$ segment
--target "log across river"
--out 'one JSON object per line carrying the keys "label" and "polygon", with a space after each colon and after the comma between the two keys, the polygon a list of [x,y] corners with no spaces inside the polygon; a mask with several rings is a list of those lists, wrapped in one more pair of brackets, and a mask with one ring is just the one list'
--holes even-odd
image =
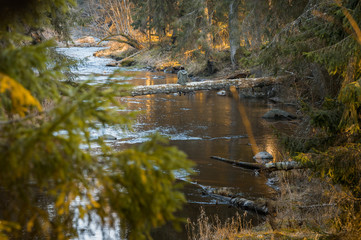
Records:
{"label": "log across river", "polygon": [[280,82],[286,78],[284,77],[264,77],[260,78],[249,78],[231,79],[211,80],[207,80],[199,82],[190,82],[185,85],[175,84],[162,84],[158,85],[138,86],[134,87],[131,91],[132,96],[146,95],[164,93],[168,94],[173,93],[188,93],[196,91],[207,90],[214,90],[227,89],[233,86],[240,89],[269,86]]}

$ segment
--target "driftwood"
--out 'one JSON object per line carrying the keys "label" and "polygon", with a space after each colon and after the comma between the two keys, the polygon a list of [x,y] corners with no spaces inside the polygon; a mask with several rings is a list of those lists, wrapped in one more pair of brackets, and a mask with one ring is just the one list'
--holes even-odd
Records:
{"label": "driftwood", "polygon": [[298,169],[305,168],[298,163],[299,162],[291,161],[287,161],[285,162],[275,162],[267,163],[265,164],[265,168],[271,170],[275,171],[278,170],[285,170]]}
{"label": "driftwood", "polygon": [[287,75],[282,77],[276,77],[250,78],[230,79],[212,80],[208,80],[200,82],[192,82],[188,83],[184,86],[177,84],[166,84],[143,86],[138,86],[134,87],[131,91],[132,96],[144,95],[166,93],[166,94],[173,93],[188,93],[196,91],[205,90],[213,90],[228,89],[233,86],[239,89],[251,88],[258,87],[273,85],[282,81],[286,79]]}
{"label": "driftwood", "polygon": [[255,202],[254,201],[243,198],[242,198],[236,197],[238,198],[232,198],[229,202],[237,207],[247,210],[255,211],[257,213],[267,215],[269,212],[269,210],[266,205],[262,205],[258,204]]}
{"label": "driftwood", "polygon": [[[116,34],[112,34],[100,40],[98,43],[99,44],[104,41],[115,41],[120,43],[124,43],[129,45],[133,47],[138,50],[141,50],[143,47],[137,40],[129,35],[120,33]],[[126,39],[126,40],[115,38],[118,37],[120,36]]]}
{"label": "driftwood", "polygon": [[141,51],[138,51],[134,53],[129,56],[124,58],[117,62],[118,67],[119,66],[124,62],[143,52],[143,50],[139,50]]}
{"label": "driftwood", "polygon": [[221,157],[215,156],[211,156],[212,159],[216,159],[217,160],[235,165],[243,168],[255,170],[254,169],[273,171],[285,170],[298,169],[303,168],[301,165],[294,161],[278,162],[272,163],[274,162],[267,163],[263,165],[264,164],[255,163],[243,162],[227,159]]}
{"label": "driftwood", "polygon": [[226,78],[229,79],[233,79],[246,78],[250,76],[251,75],[250,72],[246,71],[242,71],[244,72],[238,72],[231,75]]}
{"label": "driftwood", "polygon": [[269,214],[269,210],[267,206],[267,202],[263,199],[263,201],[259,202],[239,197],[239,196],[231,194],[227,194],[226,196],[222,194],[219,194],[219,190],[218,192],[217,189],[203,189],[205,194],[206,194],[212,197],[228,203],[238,208],[242,209],[256,212],[256,213],[265,215]]}

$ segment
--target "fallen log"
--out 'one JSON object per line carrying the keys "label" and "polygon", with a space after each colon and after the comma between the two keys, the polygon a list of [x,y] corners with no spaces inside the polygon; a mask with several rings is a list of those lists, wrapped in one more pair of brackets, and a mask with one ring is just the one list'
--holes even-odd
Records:
{"label": "fallen log", "polygon": [[253,211],[257,213],[266,215],[269,214],[269,210],[266,205],[260,205],[255,202],[254,201],[243,198],[236,197],[238,198],[232,198],[230,201],[231,204],[236,206],[237,207],[247,210],[249,210]]}
{"label": "fallen log", "polygon": [[258,169],[263,169],[265,168],[262,164],[256,163],[242,162],[228,159],[216,156],[211,156],[212,159],[215,159],[224,162],[232,164],[236,166],[237,166],[248,169],[253,169],[251,170]]}
{"label": "fallen log", "polygon": [[272,162],[264,164],[244,162],[232,160],[216,156],[211,156],[210,158],[218,160],[224,162],[229,163],[233,165],[248,169],[255,170],[263,170],[272,171],[287,170],[298,169],[305,168],[299,164],[300,163],[294,161],[276,162]]}
{"label": "fallen log", "polygon": [[280,77],[274,77],[252,78],[229,79],[213,80],[209,80],[198,82],[190,82],[185,85],[175,84],[165,84],[155,85],[141,86],[137,86],[132,89],[130,94],[133,96],[144,95],[166,93],[164,94],[175,93],[188,93],[196,91],[205,90],[213,90],[228,89],[233,86],[239,89],[259,87],[267,86],[272,85],[279,83],[287,78],[287,76]]}
{"label": "fallen log", "polygon": [[275,162],[267,163],[265,164],[265,168],[271,170],[285,170],[298,169],[305,168],[298,163],[299,162],[291,161],[286,161],[284,162]]}
{"label": "fallen log", "polygon": [[255,212],[259,214],[267,215],[270,211],[268,208],[266,200],[260,201],[255,201],[243,198],[236,195],[230,194],[226,194],[226,196],[218,189],[205,188],[204,190],[204,194],[206,194],[212,197],[220,200],[241,209],[247,210]]}

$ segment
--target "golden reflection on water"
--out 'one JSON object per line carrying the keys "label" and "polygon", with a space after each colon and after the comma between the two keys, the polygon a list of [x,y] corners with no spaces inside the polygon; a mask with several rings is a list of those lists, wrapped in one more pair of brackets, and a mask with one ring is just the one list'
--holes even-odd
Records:
{"label": "golden reflection on water", "polygon": [[242,121],[248,135],[251,145],[254,156],[255,155],[259,152],[259,148],[258,147],[255,139],[253,133],[252,126],[247,116],[247,113],[244,106],[242,102],[239,101],[239,97],[238,92],[237,92],[235,87],[231,87],[230,89],[232,93],[232,95],[236,100],[236,101],[238,104],[238,109],[242,119]]}
{"label": "golden reflection on water", "polygon": [[154,85],[154,81],[151,77],[150,72],[146,72],[145,77],[146,78],[145,83],[146,86],[153,85]]}

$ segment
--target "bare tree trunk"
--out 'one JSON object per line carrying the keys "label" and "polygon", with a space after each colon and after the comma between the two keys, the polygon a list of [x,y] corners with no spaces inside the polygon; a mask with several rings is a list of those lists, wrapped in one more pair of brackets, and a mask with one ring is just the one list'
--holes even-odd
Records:
{"label": "bare tree trunk", "polygon": [[232,68],[235,69],[237,65],[237,61],[235,58],[236,53],[240,46],[240,28],[239,30],[240,23],[238,14],[238,10],[240,3],[240,1],[236,0],[231,0],[229,6],[229,38],[231,58]]}

